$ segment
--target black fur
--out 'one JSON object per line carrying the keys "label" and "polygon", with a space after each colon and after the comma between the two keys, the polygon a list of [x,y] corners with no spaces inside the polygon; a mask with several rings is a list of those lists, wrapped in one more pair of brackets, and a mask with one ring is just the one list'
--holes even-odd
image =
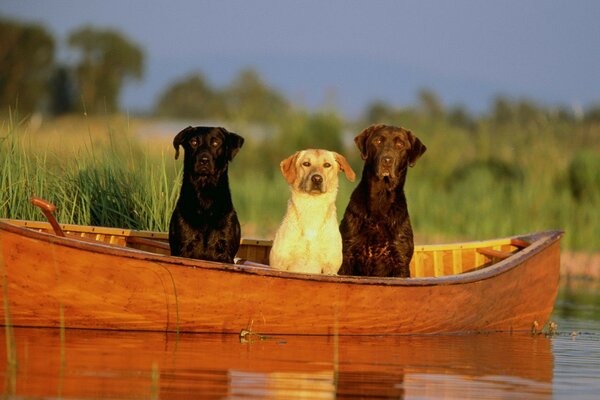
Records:
{"label": "black fur", "polygon": [[199,259],[232,263],[239,247],[241,234],[240,225],[232,202],[228,177],[228,164],[241,148],[244,141],[242,137],[223,128],[213,127],[188,127],[176,135],[173,142],[176,152],[175,159],[179,154],[179,145],[183,146],[185,152],[184,161],[183,179],[179,198],[170,220],[169,237],[171,255]]}
{"label": "black fur", "polygon": [[404,188],[408,166],[413,166],[419,157],[425,152],[426,148],[417,137],[405,129],[386,125],[374,125],[364,130],[355,138],[355,142],[361,153],[361,157],[365,160],[361,181],[353,192],[340,225],[343,244],[343,262],[338,274],[343,275],[357,275],[387,277],[410,277],[409,265],[414,251],[413,234],[408,212]]}

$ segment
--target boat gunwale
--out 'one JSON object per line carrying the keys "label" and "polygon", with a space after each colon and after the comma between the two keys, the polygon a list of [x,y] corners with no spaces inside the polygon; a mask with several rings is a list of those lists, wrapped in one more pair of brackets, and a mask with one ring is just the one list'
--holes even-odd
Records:
{"label": "boat gunwale", "polygon": [[[166,264],[176,267],[195,268],[217,270],[229,273],[243,273],[267,277],[276,278],[339,284],[394,286],[436,286],[466,284],[490,279],[507,272],[520,265],[522,261],[542,251],[560,239],[565,233],[561,230],[551,230],[533,233],[479,241],[457,242],[454,247],[462,245],[473,245],[486,242],[518,239],[527,241],[531,244],[507,258],[487,267],[459,274],[434,277],[408,278],[378,277],[363,277],[298,273],[276,270],[267,266],[263,267],[254,265],[232,264],[203,260],[198,260],[159,254],[124,246],[116,246],[100,241],[96,243],[88,241],[79,240],[75,237],[61,237],[51,233],[41,232],[28,227],[14,224],[9,222],[23,220],[0,219],[0,229],[41,241],[91,252]],[[118,228],[98,227],[99,229],[112,230],[130,233],[140,232],[153,234],[152,231],[138,231]],[[244,239],[256,243],[269,241],[252,239]],[[72,225],[80,228],[84,225]],[[443,244],[450,247],[454,244]],[[429,247],[426,245],[417,247]]]}

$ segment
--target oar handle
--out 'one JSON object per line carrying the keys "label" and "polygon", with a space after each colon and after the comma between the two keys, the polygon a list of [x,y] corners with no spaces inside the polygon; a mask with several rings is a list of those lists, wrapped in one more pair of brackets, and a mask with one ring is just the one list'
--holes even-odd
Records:
{"label": "oar handle", "polygon": [[65,235],[60,226],[55,218],[52,213],[56,210],[56,206],[42,199],[32,195],[31,199],[31,203],[36,206],[40,208],[48,220],[52,227],[56,235],[64,237]]}

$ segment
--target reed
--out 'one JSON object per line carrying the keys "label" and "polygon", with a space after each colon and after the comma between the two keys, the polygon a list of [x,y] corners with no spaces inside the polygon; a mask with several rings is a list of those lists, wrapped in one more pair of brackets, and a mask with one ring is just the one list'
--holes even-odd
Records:
{"label": "reed", "polygon": [[5,334],[6,360],[5,378],[3,388],[3,396],[14,396],[16,393],[16,386],[18,367],[18,361],[14,330],[10,316],[10,310],[8,296],[8,289],[6,279],[6,272],[4,268],[4,264],[2,247],[3,243],[0,243],[0,269],[2,272],[2,284],[3,308],[5,317],[3,322]]}
{"label": "reed", "polygon": [[[419,243],[476,239],[558,228],[566,231],[564,249],[600,251],[600,188],[595,188],[595,153],[600,160],[600,126],[574,122],[557,127],[550,121],[533,126],[509,125],[499,127],[483,120],[476,132],[447,124],[415,119],[411,128],[429,148],[408,175],[406,190],[412,223]],[[2,123],[0,135],[0,217],[31,219],[42,219],[42,215],[29,204],[28,199],[33,193],[58,205],[57,217],[60,222],[112,226],[165,231],[178,196],[182,173],[182,160],[175,160],[170,137],[147,138],[136,134],[153,121],[126,119],[122,117],[95,119],[71,117],[46,123],[34,133],[25,120],[13,115]],[[230,165],[230,180],[233,198],[245,236],[272,238],[284,214],[289,193],[286,183],[279,171],[279,161],[291,154],[289,149],[281,148],[286,132],[274,129],[269,133],[277,138],[247,136],[243,149]],[[347,147],[340,151],[347,157],[360,178],[362,162],[351,139],[362,127],[348,126]],[[337,206],[340,219],[355,184],[341,178]]]}
{"label": "reed", "polygon": [[[569,179],[569,171],[576,167],[573,162],[583,148],[592,150],[600,161],[600,130],[591,136],[588,128],[574,124],[568,132],[551,132],[551,123],[540,127],[533,133],[523,133],[521,127],[514,126],[492,131],[490,127],[483,127],[481,134],[475,135],[462,131],[450,131],[446,134],[426,134],[424,140],[429,150],[410,173],[406,189],[414,225],[420,235],[432,237],[442,234],[455,238],[472,239],[556,228],[566,230],[564,245],[567,249],[598,251],[600,247],[600,202],[591,194],[584,199],[577,199],[573,192],[573,184]],[[593,193],[600,193],[600,187],[586,182],[587,188]]]}
{"label": "reed", "polygon": [[0,212],[3,217],[40,220],[39,212],[28,204],[31,194],[44,197],[58,206],[57,219],[64,223],[72,223],[111,226],[120,226],[135,229],[165,230],[178,193],[177,185],[181,174],[173,163],[169,163],[163,155],[143,149],[142,145],[127,132],[119,132],[119,138],[110,126],[103,132],[94,132],[85,137],[73,138],[65,143],[64,138],[59,146],[50,142],[41,147],[37,137],[43,137],[47,133],[34,134],[20,124],[9,124],[3,133],[1,169],[2,175],[0,201]]}
{"label": "reed", "polygon": [[150,399],[160,399],[160,371],[159,366],[157,361],[152,361],[151,372],[150,395]]}
{"label": "reed", "polygon": [[61,302],[59,312],[60,325],[59,329],[60,349],[60,366],[59,373],[58,386],[57,390],[59,398],[62,398],[63,389],[67,363],[66,356],[66,336],[65,325],[64,306]]}

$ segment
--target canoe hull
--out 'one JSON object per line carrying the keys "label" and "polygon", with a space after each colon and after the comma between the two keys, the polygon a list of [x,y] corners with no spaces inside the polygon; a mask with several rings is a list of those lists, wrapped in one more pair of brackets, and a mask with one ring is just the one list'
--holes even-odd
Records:
{"label": "canoe hull", "polygon": [[560,256],[559,233],[555,233],[536,248],[532,245],[507,267],[497,264],[495,273],[478,271],[452,277],[423,279],[371,279],[313,276],[278,272],[266,269],[189,260],[75,241],[0,223],[0,268],[5,303],[0,320],[15,326],[55,327],[155,331],[240,333],[243,329],[263,334],[310,334],[321,335],[344,334],[356,335],[528,330],[536,320],[542,326],[551,314],[558,287]]}

